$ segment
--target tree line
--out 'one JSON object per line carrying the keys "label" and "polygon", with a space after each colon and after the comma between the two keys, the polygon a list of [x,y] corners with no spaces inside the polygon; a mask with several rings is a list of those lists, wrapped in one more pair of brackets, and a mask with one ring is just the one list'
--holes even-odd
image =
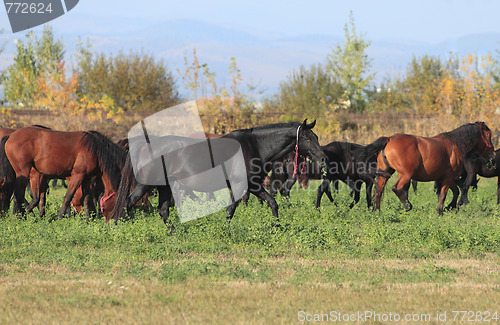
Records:
{"label": "tree line", "polygon": [[[243,78],[234,57],[229,64],[230,85],[217,85],[215,73],[206,64],[199,62],[195,48],[191,57],[185,56],[184,68],[176,71],[183,86],[199,104],[203,121],[210,132],[224,133],[231,129],[262,123],[254,113],[264,114],[270,122],[303,118],[330,119],[340,112],[434,114],[472,119],[479,117],[483,119],[493,118],[499,106],[500,98],[500,52],[481,56],[472,54],[461,58],[451,52],[446,58],[430,56],[413,57],[402,77],[373,84],[374,73],[370,73],[371,60],[365,52],[370,45],[365,35],[356,30],[352,12],[344,28],[344,43],[336,46],[324,61],[294,70],[280,84],[277,92],[264,98],[253,84],[243,91]],[[46,25],[39,39],[33,32],[27,33],[25,41],[18,40],[14,62],[0,77],[4,87],[4,98],[11,106],[32,109],[46,109],[111,119],[118,123],[126,112],[154,112],[174,105],[183,100],[179,93],[180,82],[164,62],[150,55],[138,52],[121,53],[114,55],[93,52],[89,41],[79,43],[72,68],[66,67],[64,43],[54,38],[51,27]]]}

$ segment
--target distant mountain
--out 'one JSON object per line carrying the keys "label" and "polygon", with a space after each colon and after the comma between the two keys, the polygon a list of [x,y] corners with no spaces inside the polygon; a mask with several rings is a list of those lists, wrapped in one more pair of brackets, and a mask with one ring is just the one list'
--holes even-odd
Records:
{"label": "distant mountain", "polygon": [[[183,69],[185,56],[191,57],[192,49],[196,48],[198,57],[201,63],[207,63],[211,71],[216,72],[218,84],[229,83],[228,68],[231,57],[235,57],[245,83],[252,83],[269,94],[276,91],[281,81],[285,80],[292,70],[302,65],[325,62],[326,57],[336,45],[343,43],[343,36],[327,35],[303,35],[293,37],[213,24],[191,20],[151,21],[136,19],[99,17],[74,15],[56,20],[52,25],[56,34],[63,37],[68,56],[73,53],[79,38],[90,38],[94,51],[108,53],[127,52],[134,50],[152,54],[166,61],[172,70]],[[376,73],[375,83],[387,78],[393,78],[403,75],[409,62],[413,56],[438,55],[444,58],[452,51],[461,56],[471,53],[482,54],[500,49],[500,33],[471,35],[436,44],[409,40],[373,40],[367,52],[372,61],[372,71]],[[11,61],[15,50],[13,42],[9,41],[9,45],[0,59],[0,70],[5,68]],[[0,35],[0,40],[9,39],[9,35]],[[337,32],[342,35],[342,31]]]}

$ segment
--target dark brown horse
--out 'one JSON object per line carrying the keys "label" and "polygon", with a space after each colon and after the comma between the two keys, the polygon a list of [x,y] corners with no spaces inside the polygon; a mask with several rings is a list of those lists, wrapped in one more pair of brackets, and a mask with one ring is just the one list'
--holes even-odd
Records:
{"label": "dark brown horse", "polygon": [[477,122],[464,125],[452,131],[439,134],[433,137],[423,137],[404,134],[396,134],[390,137],[382,137],[366,147],[359,160],[366,163],[375,156],[377,158],[378,170],[377,182],[374,197],[374,209],[380,209],[381,196],[388,180],[396,170],[399,175],[392,189],[408,211],[412,208],[408,198],[408,191],[411,179],[424,182],[431,181],[439,181],[440,186],[438,205],[438,214],[443,214],[443,206],[448,189],[453,189],[453,199],[448,208],[455,208],[459,192],[455,179],[459,176],[462,171],[464,158],[475,151],[484,159],[492,159],[494,155],[491,139],[491,132],[484,122]]}
{"label": "dark brown horse", "polygon": [[[3,167],[9,164],[12,169],[10,173],[5,171],[9,168],[3,168],[0,180],[7,184],[15,184],[15,195],[18,202],[23,202],[26,185],[30,180],[34,197],[27,209],[29,213],[39,202],[41,193],[46,190],[49,178],[70,178],[68,189],[58,216],[61,217],[69,212],[69,206],[76,190],[81,186],[84,193],[88,193],[92,176],[98,175],[102,178],[105,189],[105,195],[111,195],[118,187],[121,169],[126,158],[125,151],[100,133],[94,131],[88,132],[63,132],[33,127],[25,127],[12,133],[6,141],[2,140],[0,148],[0,163]],[[36,169],[39,173],[39,177],[29,179],[31,169]],[[24,213],[22,205],[19,212]]]}
{"label": "dark brown horse", "polygon": [[459,205],[466,205],[469,203],[468,196],[468,191],[471,186],[477,188],[477,175],[487,178],[497,177],[497,204],[500,204],[500,149],[495,150],[495,157],[492,166],[488,164],[476,155],[469,156],[464,162],[464,168],[460,183],[461,195]]}
{"label": "dark brown horse", "polygon": [[[312,132],[315,122],[309,124],[305,121],[301,123],[282,123],[253,128],[234,131],[220,138],[227,141],[227,139],[236,140],[241,146],[245,164],[243,170],[237,169],[230,171],[235,174],[243,171],[248,184],[248,191],[266,202],[272,210],[274,216],[278,221],[278,205],[272,196],[264,190],[262,184],[270,170],[270,163],[280,159],[296,146],[298,153],[317,161],[326,160],[324,153],[320,149],[317,136]],[[172,192],[169,185],[156,186],[137,183],[129,156],[124,168],[118,194],[118,201],[112,213],[115,221],[124,216],[144,193],[154,186],[159,190],[159,210],[164,222],[168,223],[169,208],[172,197]],[[196,159],[190,159],[196,157],[196,152],[189,152],[189,154],[179,155],[182,159],[172,159],[176,164],[177,170],[168,176],[185,180],[187,175],[195,175],[193,171],[196,167]],[[187,183],[182,185],[197,191],[206,192],[214,191],[213,184],[195,184]],[[227,208],[227,219],[231,220],[240,201],[240,198]],[[193,143],[189,138],[175,137],[176,141],[180,143]],[[146,145],[138,147],[146,150]],[[168,137],[158,138],[169,140]]]}

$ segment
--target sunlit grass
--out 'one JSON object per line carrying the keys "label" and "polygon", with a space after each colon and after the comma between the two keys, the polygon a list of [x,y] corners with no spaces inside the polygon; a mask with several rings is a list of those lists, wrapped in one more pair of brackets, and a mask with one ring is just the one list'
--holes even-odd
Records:
{"label": "sunlit grass", "polygon": [[352,210],[348,208],[351,198],[347,189],[335,195],[333,204],[324,197],[320,211],[314,209],[315,191],[295,190],[289,202],[277,197],[280,208],[280,225],[275,227],[270,209],[252,198],[248,206],[240,205],[231,223],[226,222],[224,211],[186,223],[180,223],[176,210],[172,208],[170,217],[176,228],[171,234],[156,211],[135,210],[129,220],[106,226],[102,217],[87,221],[82,215],[55,220],[63,193],[63,189],[51,190],[45,219],[30,214],[26,220],[8,215],[0,218],[0,322],[5,323],[174,323],[197,322],[236,323],[289,323],[297,321],[297,313],[301,310],[311,313],[366,310],[431,313],[454,309],[488,310],[500,305],[500,215],[496,202],[496,181],[481,179],[477,192],[471,192],[469,206],[437,216],[437,197],[431,192],[432,184],[419,184],[419,193],[409,195],[415,209],[406,213],[388,185],[382,203],[382,211],[374,213],[367,209],[364,197]]}

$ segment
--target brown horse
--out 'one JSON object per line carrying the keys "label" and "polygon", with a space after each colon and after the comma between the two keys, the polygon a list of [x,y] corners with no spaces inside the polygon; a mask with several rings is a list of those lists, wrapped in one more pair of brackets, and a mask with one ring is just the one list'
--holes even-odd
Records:
{"label": "brown horse", "polygon": [[[33,127],[25,127],[12,133],[6,141],[2,140],[0,147],[0,163],[2,167],[9,163],[11,167],[11,173],[7,172],[7,168],[2,168],[0,180],[6,184],[15,183],[15,195],[18,202],[23,202],[24,194],[28,180],[30,179],[34,197],[27,209],[29,213],[39,202],[41,193],[45,191],[50,178],[70,178],[68,189],[58,216],[61,217],[69,212],[69,205],[77,189],[80,185],[85,193],[89,192],[91,178],[96,175],[101,176],[105,187],[105,195],[110,195],[116,191],[120,178],[120,172],[126,157],[125,151],[100,133],[94,131],[90,132],[63,132]],[[30,178],[30,169],[36,169],[39,173],[39,177]],[[24,213],[22,205],[19,212]]]}
{"label": "brown horse", "polygon": [[360,161],[367,164],[370,158],[376,156],[378,165],[376,189],[374,195],[374,209],[380,209],[381,196],[388,180],[396,170],[399,174],[398,178],[392,189],[408,211],[413,207],[408,200],[408,189],[412,179],[424,182],[437,180],[440,184],[438,207],[438,214],[443,214],[443,206],[448,189],[453,190],[453,199],[448,208],[455,208],[459,192],[455,179],[462,171],[464,158],[476,151],[483,159],[491,159],[494,155],[491,140],[491,132],[484,122],[477,122],[464,125],[452,131],[439,134],[433,137],[423,137],[404,134],[396,134],[390,137],[382,137],[366,147],[360,157]]}
{"label": "brown horse", "polygon": [[[9,187],[10,186],[4,186],[4,180],[0,185],[0,211],[6,212],[9,209],[10,205],[11,198],[14,190],[13,185]],[[12,133],[16,131],[16,129],[8,128],[0,128],[0,139],[5,137],[9,137]],[[41,217],[44,213],[45,197],[45,193],[41,194],[39,209]],[[34,168],[30,172],[30,178],[38,178],[38,173]],[[23,204],[27,201],[24,200],[18,204],[17,200],[14,200],[15,211],[18,208],[19,204]],[[44,126],[38,125],[33,125],[33,127],[37,127],[47,129],[49,129]]]}

